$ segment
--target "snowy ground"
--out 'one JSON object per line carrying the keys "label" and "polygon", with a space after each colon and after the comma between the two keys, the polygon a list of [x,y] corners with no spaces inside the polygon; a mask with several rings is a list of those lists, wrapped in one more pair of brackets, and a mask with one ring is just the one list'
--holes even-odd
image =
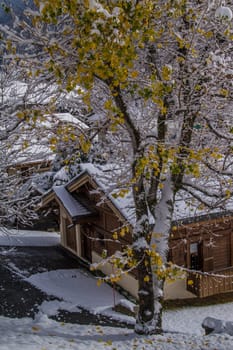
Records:
{"label": "snowy ground", "polygon": [[1,229],[0,227],[0,246],[51,246],[58,245],[59,243],[59,234],[55,232],[44,232],[38,231],[20,230],[11,230]]}
{"label": "snowy ground", "polygon": [[[100,313],[110,316],[115,319],[123,320],[133,324],[134,319],[113,312],[112,308],[115,297],[116,302],[125,298],[114,292],[108,285],[97,286],[95,278],[87,272],[76,270],[59,270],[42,272],[30,275],[12,266],[15,272],[30,283],[48,294],[61,298],[63,301],[45,301],[40,305],[38,313],[35,318],[12,319],[0,316],[0,350],[15,350],[21,348],[25,350],[56,350],[60,349],[97,350],[107,349],[112,350],[129,350],[133,349],[148,350],[229,350],[233,350],[233,337],[225,335],[205,336],[201,326],[203,319],[208,316],[215,317],[226,320],[233,320],[233,303],[204,307],[195,307],[185,308],[164,312],[163,325],[165,332],[162,336],[139,337],[134,334],[132,329],[95,326],[90,325],[86,326],[60,323],[49,318],[61,309],[78,311],[80,306],[94,313]],[[0,233],[0,245],[57,245],[59,237],[56,233],[20,232],[15,231],[12,236],[8,236],[4,233]]]}

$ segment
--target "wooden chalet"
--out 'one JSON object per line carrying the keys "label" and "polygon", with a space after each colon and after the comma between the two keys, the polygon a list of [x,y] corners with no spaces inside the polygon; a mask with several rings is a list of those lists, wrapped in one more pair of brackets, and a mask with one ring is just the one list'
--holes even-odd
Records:
{"label": "wooden chalet", "polygon": [[[174,263],[185,268],[187,278],[179,279],[174,282],[165,282],[165,298],[172,299],[210,296],[215,294],[233,291],[233,216],[228,213],[209,216],[202,216],[194,220],[190,219],[176,222],[171,233],[169,258]],[[59,212],[59,216],[61,239],[61,245],[68,251],[82,259],[91,263],[99,263],[104,250],[110,256],[117,250],[131,242],[131,232],[127,233],[120,241],[112,241],[112,235],[127,223],[127,218],[116,200],[106,197],[103,190],[93,177],[89,171],[84,171],[65,186],[55,187],[43,197],[41,206],[44,210],[47,206]],[[133,296],[137,296],[137,281],[135,275],[127,275],[118,283]],[[106,274],[110,274],[114,272],[111,264],[106,264],[101,270]]]}
{"label": "wooden chalet", "polygon": [[[58,186],[44,196],[42,200],[41,207],[44,211],[46,207],[50,209],[53,207],[55,211],[59,208],[61,241],[61,245],[71,253],[88,262],[93,263],[97,263],[101,261],[104,250],[108,255],[112,255],[116,250],[120,250],[123,245],[128,245],[131,241],[131,236],[129,232],[121,239],[121,243],[112,239],[113,233],[119,230],[127,221],[123,214],[111,200],[107,198],[103,199],[105,196],[103,191],[92,177],[89,172],[85,171],[65,186]],[[119,284],[133,295],[136,295],[137,289],[137,282],[133,275],[122,278]],[[106,264],[102,270],[105,274],[113,273],[112,266]]]}
{"label": "wooden chalet", "polygon": [[233,217],[232,213],[226,212],[224,213],[218,213],[200,216],[195,218],[190,218],[177,223],[176,229],[172,231],[170,242],[170,260],[174,263],[187,269],[187,289],[199,297],[205,297],[217,294],[233,291]]}
{"label": "wooden chalet", "polygon": [[7,168],[7,172],[9,176],[19,173],[20,173],[23,178],[27,179],[35,173],[43,173],[50,170],[51,168],[51,159],[44,160],[26,161],[16,163],[8,166]]}
{"label": "wooden chalet", "polygon": [[[88,129],[88,126],[77,117],[69,113],[53,113],[52,115],[44,115],[45,121],[38,121],[38,125],[36,125],[34,133],[26,129],[25,130],[17,141],[18,145],[16,146],[13,144],[9,151],[9,155],[12,159],[11,163],[7,167],[7,171],[8,175],[20,174],[25,181],[35,173],[43,173],[51,170],[52,164],[55,157],[55,153],[51,149],[49,138],[55,133],[64,128],[70,127],[74,127],[76,131],[80,133]],[[24,146],[25,140],[28,145],[27,147]],[[14,157],[10,154],[13,150]],[[41,134],[41,136],[37,136]]]}

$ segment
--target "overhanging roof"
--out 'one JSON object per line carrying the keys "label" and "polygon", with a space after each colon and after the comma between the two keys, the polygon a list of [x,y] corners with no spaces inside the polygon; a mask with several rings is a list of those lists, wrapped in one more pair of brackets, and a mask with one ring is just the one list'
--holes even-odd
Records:
{"label": "overhanging roof", "polygon": [[97,211],[93,209],[91,205],[88,203],[88,199],[83,200],[83,199],[80,195],[80,198],[77,194],[75,197],[70,193],[68,192],[64,186],[57,186],[53,188],[53,189],[59,202],[63,205],[65,209],[73,221],[78,221],[83,218],[92,217],[97,214]]}

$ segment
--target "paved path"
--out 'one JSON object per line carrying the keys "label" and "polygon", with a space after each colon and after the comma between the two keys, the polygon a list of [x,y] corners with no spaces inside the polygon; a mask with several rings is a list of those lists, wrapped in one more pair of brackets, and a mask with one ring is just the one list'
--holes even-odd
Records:
{"label": "paved path", "polygon": [[[71,269],[76,268],[83,269],[78,260],[74,259],[66,254],[59,246],[55,247],[0,247],[0,315],[16,318],[33,317],[37,314],[39,305],[44,301],[53,300],[58,300],[58,298],[48,295],[39,290],[25,280],[24,277],[40,272],[59,269]],[[91,314],[85,310],[78,312],[73,313],[65,311],[60,311],[58,315],[51,317],[60,321],[73,323],[86,324],[98,324],[112,326],[120,325],[115,322],[105,317]]]}

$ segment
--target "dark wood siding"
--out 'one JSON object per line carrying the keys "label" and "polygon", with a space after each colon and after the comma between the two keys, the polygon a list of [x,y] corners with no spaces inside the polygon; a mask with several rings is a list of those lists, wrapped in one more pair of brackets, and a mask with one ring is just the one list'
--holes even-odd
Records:
{"label": "dark wood siding", "polygon": [[[80,225],[81,231],[82,236],[86,236],[85,240],[89,239],[91,242],[91,244],[82,244],[82,250],[86,249],[90,250],[90,248],[101,256],[106,254],[109,256],[113,254],[118,250],[121,250],[123,245],[127,244],[127,242],[131,241],[131,236],[128,232],[121,240],[119,243],[119,239],[114,240],[114,233],[118,233],[121,228],[123,223],[114,212],[108,204],[108,202],[103,201],[100,195],[90,187],[90,184],[86,184],[78,189],[75,193],[81,193],[90,199],[98,212],[96,216],[87,220]],[[83,251],[83,258],[85,254],[87,259],[89,254],[90,253],[84,253]]]}
{"label": "dark wood siding", "polygon": [[[233,269],[233,220],[231,216],[222,217],[218,216],[217,218],[196,222],[191,222],[185,225],[184,224],[174,231],[171,236],[170,243],[172,261],[176,264],[190,268],[191,268],[191,246],[194,242],[198,244],[198,254],[202,261],[200,270],[209,274],[204,274],[190,271],[187,281],[188,281],[187,289],[200,297],[205,297],[226,292],[233,291],[233,279],[232,275]],[[179,255],[183,252],[177,242],[185,240],[187,243],[187,248],[184,252],[184,260]],[[227,277],[220,277],[224,275]]]}
{"label": "dark wood siding", "polygon": [[214,270],[222,269],[230,266],[231,261],[230,258],[230,237],[229,232],[226,232],[220,235],[221,236],[214,237],[213,256],[213,264]]}
{"label": "dark wood siding", "polygon": [[[225,217],[206,221],[201,221],[197,223],[192,223],[178,227],[175,231],[172,231],[170,242],[172,261],[177,264],[184,266],[190,267],[190,256],[189,245],[197,241],[202,247],[200,254],[202,258],[202,270],[207,272],[225,268],[233,265],[233,257],[232,253],[233,247],[233,232],[232,217]],[[185,264],[180,255],[183,251],[178,243],[180,241],[182,247],[182,241],[187,241],[187,250],[184,249],[184,256]]]}
{"label": "dark wood siding", "polygon": [[173,241],[170,246],[169,259],[170,260],[175,264],[179,266],[183,266],[186,267],[186,241],[184,239],[177,241]]}
{"label": "dark wood siding", "polygon": [[214,267],[213,249],[213,248],[212,244],[210,244],[209,240],[204,240],[203,245],[203,270],[204,272],[208,272],[213,271]]}

